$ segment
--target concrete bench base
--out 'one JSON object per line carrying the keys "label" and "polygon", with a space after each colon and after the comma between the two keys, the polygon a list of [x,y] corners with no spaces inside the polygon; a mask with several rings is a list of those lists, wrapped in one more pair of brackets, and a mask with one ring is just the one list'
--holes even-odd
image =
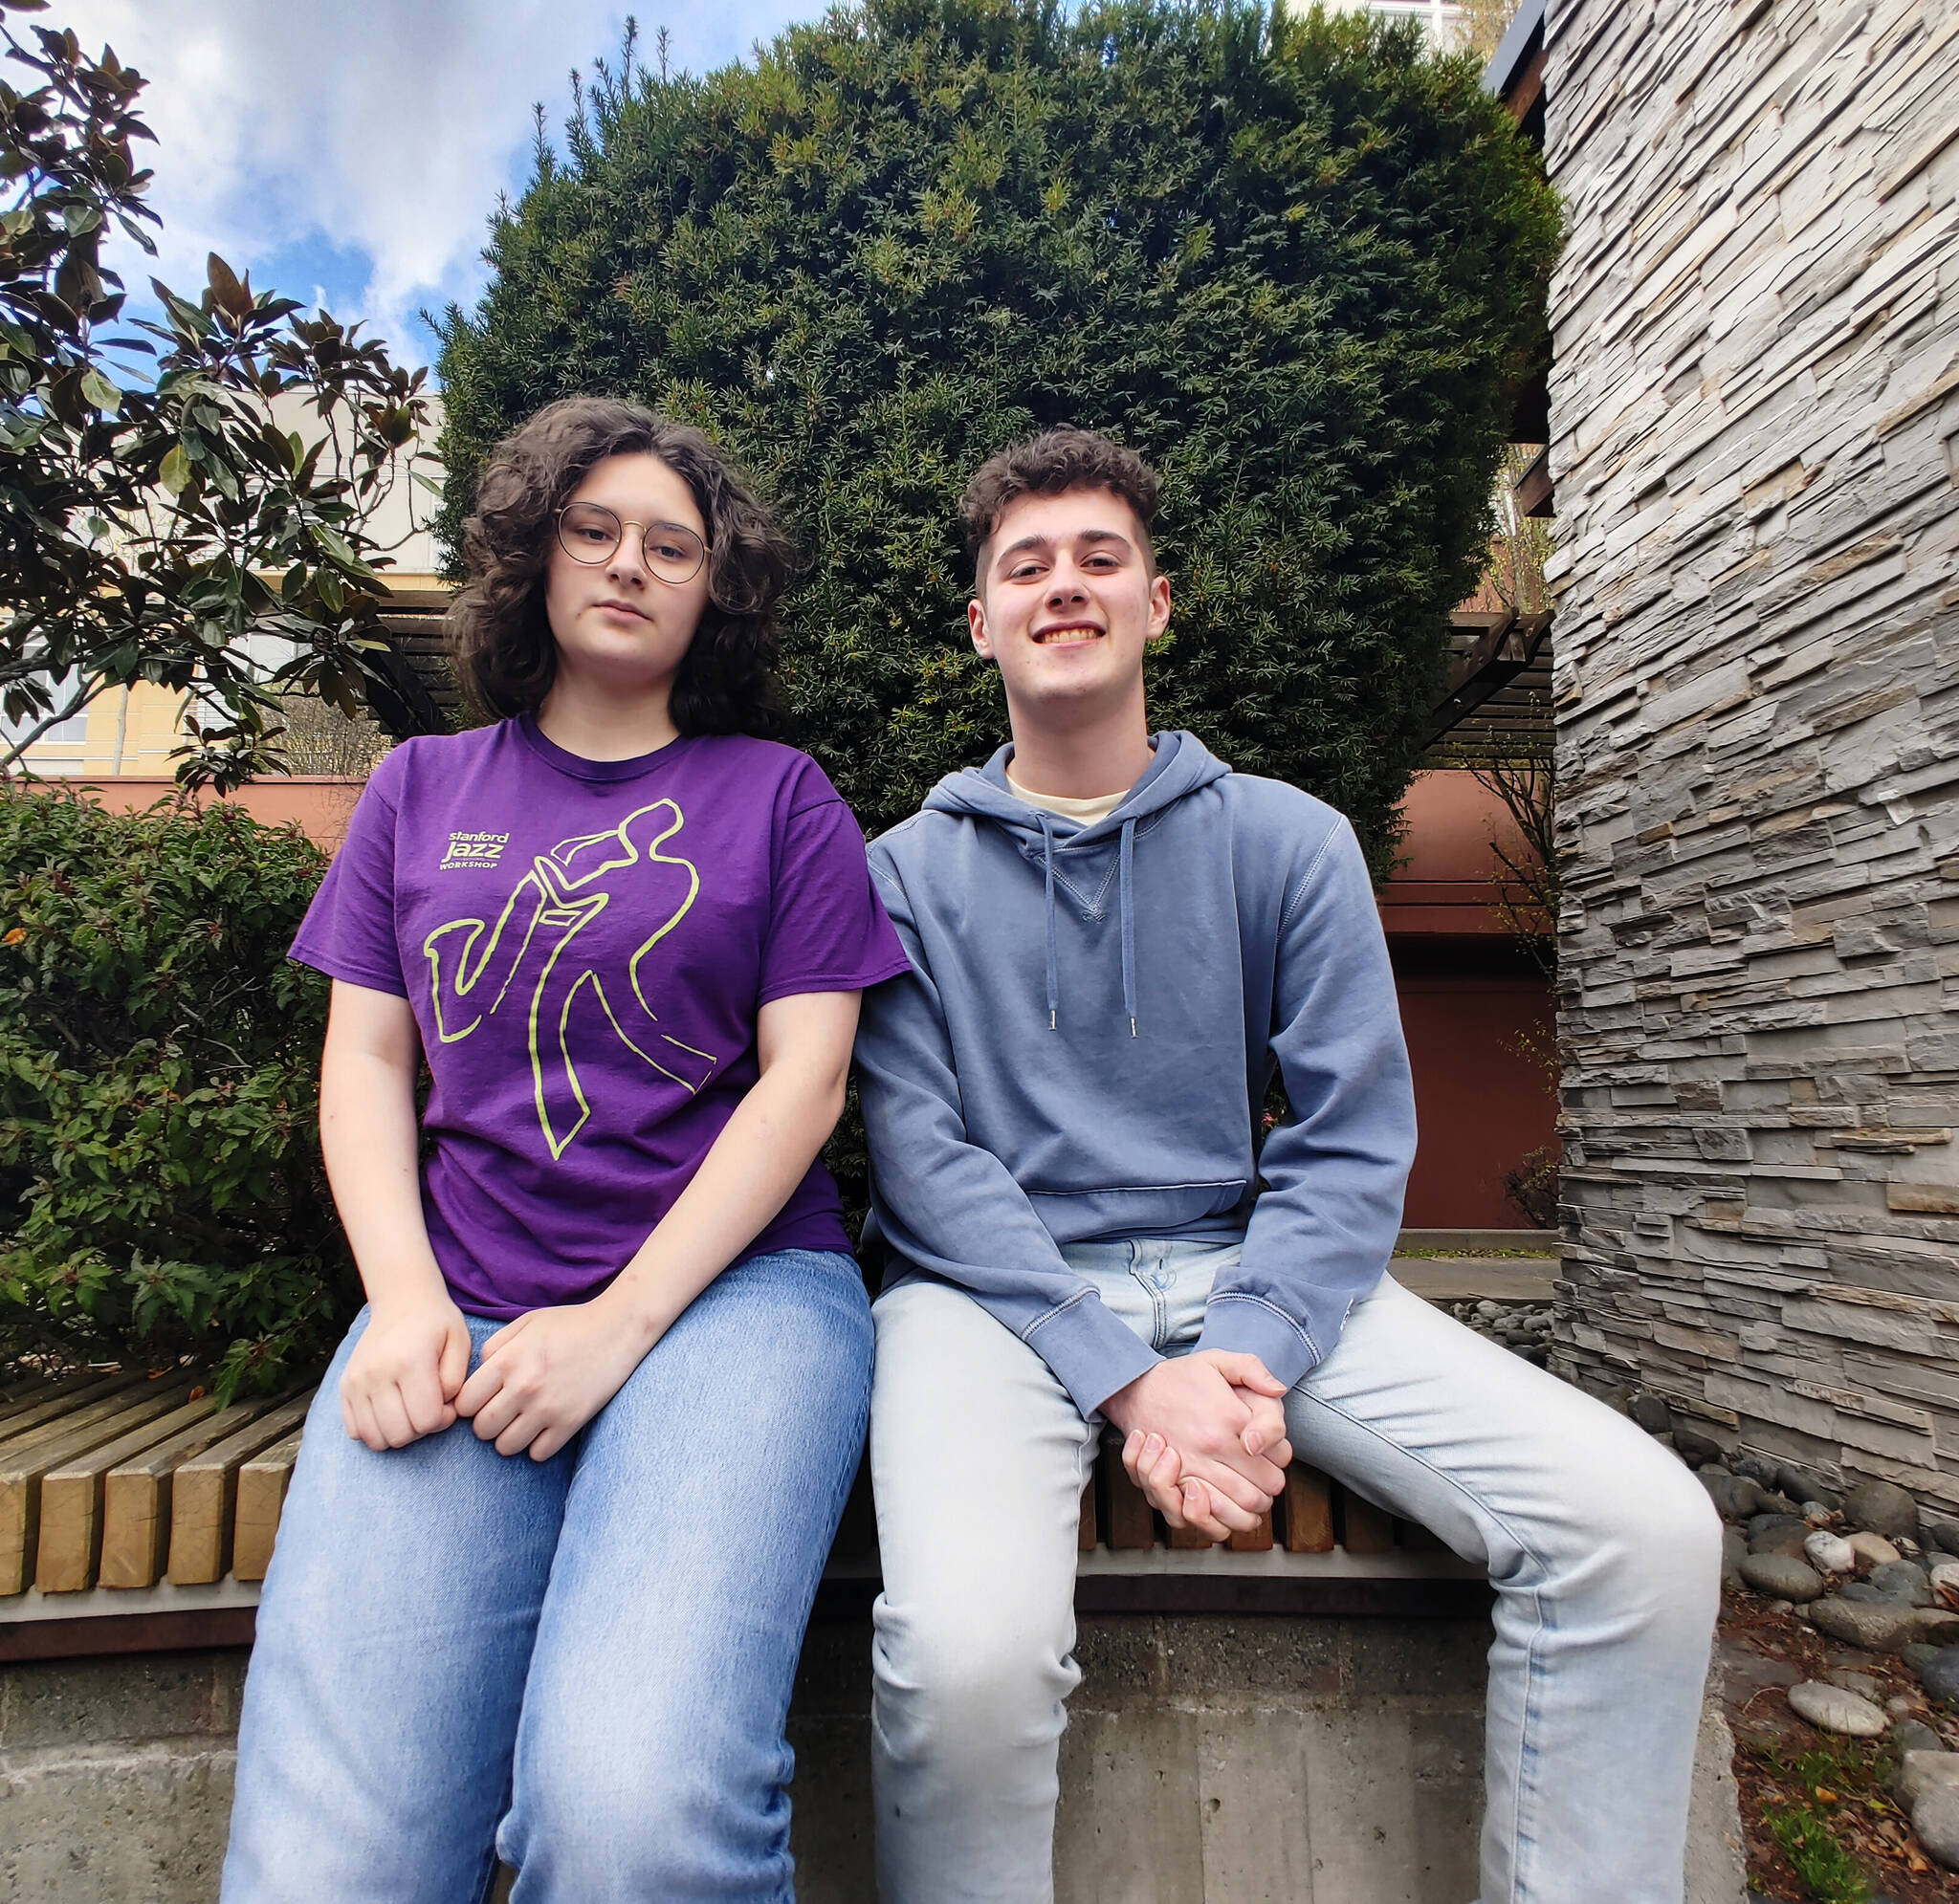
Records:
{"label": "concrete bench base", "polygon": [[[1063,1745],[1057,1896],[1068,1904],[1459,1904],[1475,1895],[1486,1621],[1148,1615],[1084,1618],[1078,1651],[1085,1674]],[[217,1896],[246,1653],[232,1650],[21,1663],[0,1669],[0,1894],[19,1904],[210,1904]],[[869,1794],[869,1626],[854,1620],[813,1628],[793,1704],[795,1836],[802,1904],[869,1904],[873,1897]],[[1724,1728],[1706,1737],[1697,1792],[1698,1870],[1688,1904],[1740,1904]]]}

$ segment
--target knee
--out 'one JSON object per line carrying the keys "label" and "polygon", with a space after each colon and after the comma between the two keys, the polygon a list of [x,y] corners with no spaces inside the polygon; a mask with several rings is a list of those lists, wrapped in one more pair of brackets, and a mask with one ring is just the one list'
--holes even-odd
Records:
{"label": "knee", "polygon": [[1722,1523],[1707,1494],[1688,1469],[1665,1450],[1629,1427],[1625,1459],[1608,1486],[1595,1491],[1588,1543],[1596,1558],[1598,1582],[1627,1616],[1650,1625],[1711,1626],[1718,1604],[1722,1553]]}
{"label": "knee", "polygon": [[712,1701],[701,1701],[692,1712],[640,1713],[625,1731],[588,1725],[542,1729],[520,1757],[511,1813],[498,1842],[507,1861],[533,1874],[542,1894],[601,1900],[716,1895],[777,1896],[788,1892],[788,1806],[784,1792],[791,1767],[787,1750],[715,1719]]}
{"label": "knee", "polygon": [[956,1756],[978,1764],[1060,1734],[1065,1701],[1081,1676],[1071,1655],[1071,1619],[1056,1620],[1007,1594],[986,1607],[878,1607],[873,1652],[875,1725],[885,1748],[899,1758]]}

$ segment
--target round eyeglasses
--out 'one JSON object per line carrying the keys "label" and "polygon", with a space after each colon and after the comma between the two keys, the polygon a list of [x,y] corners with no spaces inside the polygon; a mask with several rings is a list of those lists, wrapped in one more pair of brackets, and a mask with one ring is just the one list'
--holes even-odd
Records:
{"label": "round eyeglasses", "polygon": [[583,565],[598,565],[609,561],[620,547],[627,528],[638,530],[644,564],[656,579],[671,585],[684,585],[698,574],[710,551],[695,532],[682,525],[666,522],[641,523],[624,521],[606,506],[589,502],[573,502],[558,512],[557,538],[568,557]]}

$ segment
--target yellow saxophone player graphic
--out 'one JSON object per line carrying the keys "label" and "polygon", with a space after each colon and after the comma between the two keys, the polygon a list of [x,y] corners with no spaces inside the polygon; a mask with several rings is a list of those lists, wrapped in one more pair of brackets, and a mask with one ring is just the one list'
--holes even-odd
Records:
{"label": "yellow saxophone player graphic", "polygon": [[[482,918],[458,919],[432,930],[426,938],[438,1036],[447,1044],[465,1039],[502,1005],[538,943],[537,976],[528,993],[528,1041],[538,1117],[554,1160],[561,1157],[591,1113],[569,1046],[573,1006],[587,988],[620,1040],[649,1065],[693,1094],[706,1085],[719,1060],[650,1028],[659,1022],[643,985],[642,964],[657,943],[686,916],[699,891],[699,875],[690,860],[659,849],[685,825],[680,806],[669,798],[636,810],[608,832],[564,840],[535,859],[478,950],[486,927]],[[613,976],[611,993],[598,971],[568,953],[579,934],[614,902],[670,909]],[[620,1020],[627,992],[648,1023],[636,1039]],[[630,869],[637,871],[630,899],[607,878]],[[584,890],[604,879],[605,887]]]}

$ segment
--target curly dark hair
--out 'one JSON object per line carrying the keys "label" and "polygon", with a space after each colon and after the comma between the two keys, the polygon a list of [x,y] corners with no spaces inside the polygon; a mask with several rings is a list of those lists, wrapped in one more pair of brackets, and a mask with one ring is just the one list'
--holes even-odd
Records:
{"label": "curly dark hair", "polygon": [[1130,505],[1142,528],[1145,558],[1155,569],[1151,532],[1161,490],[1161,477],[1140,455],[1099,432],[1071,426],[1057,426],[1012,445],[989,457],[974,474],[961,496],[958,513],[968,550],[977,562],[1006,507],[1025,494],[1057,495],[1075,489],[1107,490]]}
{"label": "curly dark hair", "polygon": [[774,605],[798,570],[797,551],[730,458],[700,431],[625,400],[576,396],[540,408],[495,449],[478,477],[474,512],[463,526],[466,582],[450,609],[446,631],[458,676],[468,697],[490,716],[508,717],[537,711],[553,685],[559,657],[545,613],[545,580],[558,514],[594,465],[615,454],[651,453],[686,482],[708,531],[710,598],[672,687],[670,714],[682,734],[740,733],[773,738],[787,725],[775,667],[781,637]]}

